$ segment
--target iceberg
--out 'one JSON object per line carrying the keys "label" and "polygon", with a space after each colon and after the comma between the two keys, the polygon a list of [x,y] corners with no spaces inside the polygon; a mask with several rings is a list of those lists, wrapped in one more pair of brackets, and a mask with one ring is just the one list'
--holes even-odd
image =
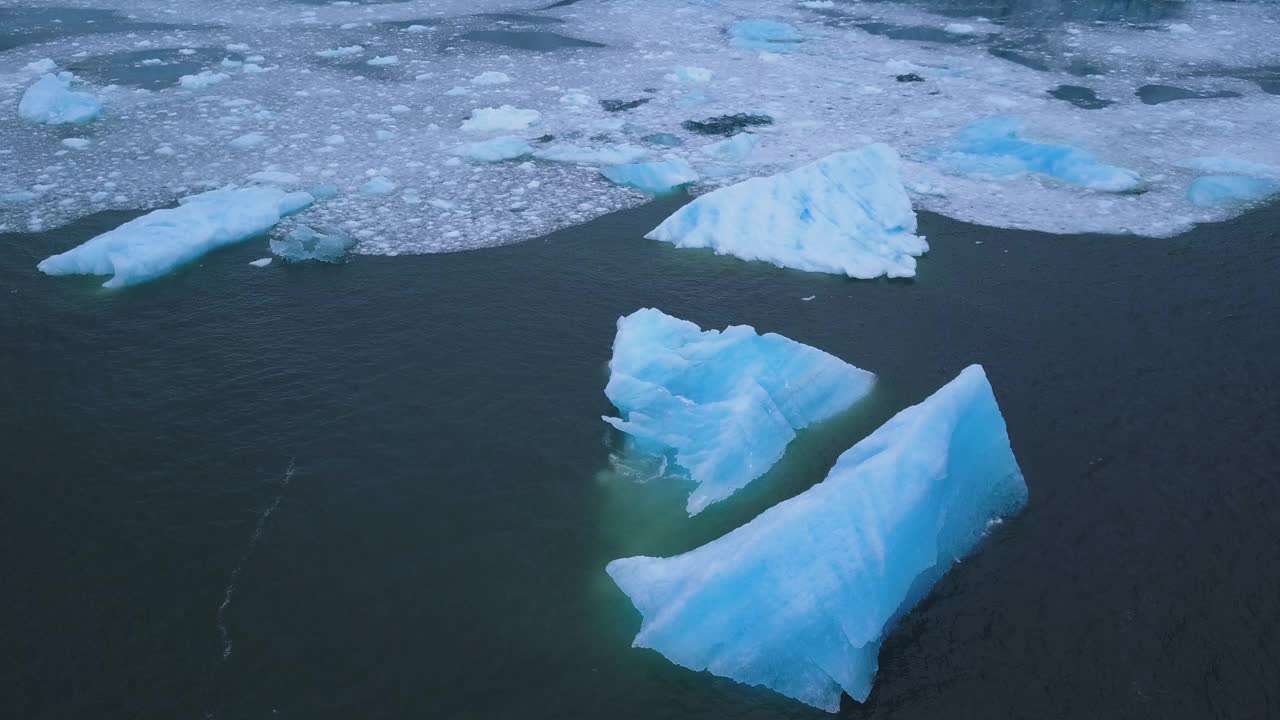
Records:
{"label": "iceberg", "polygon": [[683,248],[710,248],[716,252],[801,270],[846,275],[853,278],[908,277],[915,275],[916,258],[929,250],[925,239],[916,235],[916,217],[898,172],[897,152],[884,144],[872,144],[856,150],[837,153],[790,171],[771,176],[754,178],[702,195],[666,219],[645,237],[675,244]]}
{"label": "iceberg", "polygon": [[961,129],[950,142],[926,149],[926,157],[953,174],[1011,179],[1020,178],[1032,173],[1047,175],[1066,183],[1107,192],[1136,192],[1144,185],[1139,175],[1131,170],[1106,164],[1093,154],[1070,146],[1039,143],[1023,139],[1021,124],[1014,118],[998,116],[977,121]]}
{"label": "iceberg", "polygon": [[533,153],[533,148],[523,139],[513,136],[502,136],[488,140],[461,144],[450,151],[452,155],[464,157],[477,161],[491,163],[515,159]]}
{"label": "iceberg", "polygon": [[267,184],[252,187],[219,189],[184,198],[178,207],[152,211],[65,252],[47,258],[39,263],[38,269],[49,275],[87,274],[112,276],[103,287],[123,287],[153,280],[215,249],[266,233],[284,217],[307,208],[315,199],[306,192],[288,192]]}
{"label": "iceberg", "polygon": [[460,127],[463,131],[474,132],[485,132],[522,130],[541,121],[541,113],[535,110],[516,108],[510,105],[503,105],[496,108],[492,107],[480,108],[473,110],[469,118],[462,123]]}
{"label": "iceberg", "polygon": [[729,496],[769,470],[780,458],[798,430],[826,419],[852,406],[871,391],[876,376],[819,350],[773,333],[759,334],[750,326],[731,326],[722,331],[702,331],[696,324],[666,315],[657,309],[642,309],[619,319],[605,394],[620,411],[621,418],[604,418],[610,425],[632,437],[637,450],[668,456],[697,484],[685,506],[690,516]]}
{"label": "iceberg", "polygon": [[990,527],[1024,508],[1028,490],[1009,444],[1005,423],[982,367],[974,365],[916,407],[906,409],[841,455],[825,480],[706,545],[672,558],[634,557],[609,562],[606,571],[644,617],[633,646],[656,650],[677,665],[768,688],[822,710],[837,712],[842,691],[861,702],[871,693],[882,638],[956,562],[974,551]]}
{"label": "iceberg", "polygon": [[85,124],[100,118],[103,113],[103,105],[90,93],[71,91],[71,85],[76,76],[69,72],[55,74],[46,74],[27,88],[19,102],[18,112],[21,119],[44,124]]}
{"label": "iceberg", "polygon": [[532,153],[536,158],[550,161],[591,165],[611,165],[635,162],[648,156],[649,151],[644,148],[628,144],[620,144],[597,147],[582,146],[566,143],[557,143]]}
{"label": "iceberg", "polygon": [[1280,180],[1261,177],[1225,175],[1210,175],[1197,178],[1190,184],[1187,194],[1188,201],[1197,206],[1205,208],[1216,208],[1240,206],[1260,202],[1274,196],[1280,195]]}
{"label": "iceberg", "polygon": [[757,50],[775,53],[787,53],[795,51],[803,38],[799,30],[790,24],[767,20],[743,20],[735,23],[729,28],[730,44],[734,47],[742,49]]}
{"label": "iceberg", "polygon": [[388,194],[396,189],[399,185],[384,176],[374,176],[367,181],[358,188],[361,193],[372,195],[383,195]]}
{"label": "iceberg", "polygon": [[664,193],[669,192],[680,186],[696,181],[699,176],[686,161],[678,158],[659,162],[620,164],[601,168],[601,174],[615,184],[650,193]]}
{"label": "iceberg", "polygon": [[224,82],[230,78],[229,74],[205,70],[193,75],[184,75],[179,78],[179,83],[181,87],[192,90],[203,89]]}
{"label": "iceberg", "polygon": [[728,139],[708,144],[699,148],[700,152],[709,157],[722,161],[739,162],[748,158],[754,150],[758,142],[755,136],[750,133],[743,132],[732,136]]}
{"label": "iceberg", "polygon": [[283,237],[271,239],[269,244],[272,254],[290,262],[300,262],[313,260],[330,263],[338,263],[344,260],[356,243],[355,239],[339,228],[319,225],[314,227],[299,224]]}

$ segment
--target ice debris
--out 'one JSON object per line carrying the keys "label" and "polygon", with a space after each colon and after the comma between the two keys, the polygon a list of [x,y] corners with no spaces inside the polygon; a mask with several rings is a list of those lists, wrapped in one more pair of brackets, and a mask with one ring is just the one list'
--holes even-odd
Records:
{"label": "ice debris", "polygon": [[1021,122],[1011,117],[997,116],[979,120],[959,130],[949,142],[927,148],[924,155],[946,171],[961,175],[1014,179],[1033,173],[1043,174],[1069,184],[1107,192],[1133,192],[1142,189],[1143,181],[1136,172],[1107,164],[1091,153],[1071,146],[1040,143],[1023,139]]}
{"label": "ice debris", "polygon": [[671,455],[697,485],[686,503],[690,516],[729,496],[764,473],[781,458],[795,431],[834,416],[865,397],[874,385],[874,375],[819,350],[773,333],[761,335],[749,326],[731,326],[722,331],[702,331],[696,324],[666,315],[657,309],[642,309],[618,320],[606,394],[622,415],[605,421],[633,438],[637,450]]}
{"label": "ice debris", "polygon": [[635,557],[612,561],[606,570],[644,617],[633,646],[655,649],[677,665],[769,688],[817,708],[837,712],[842,690],[858,701],[866,700],[874,680],[881,641],[897,620],[921,600],[952,565],[975,550],[991,525],[1022,510],[1027,501],[1027,488],[1010,446],[1006,426],[984,371],[975,364],[919,405],[905,410],[841,455],[823,482],[775,506],[730,533],[690,552],[671,558]]}
{"label": "ice debris", "polygon": [[113,275],[103,287],[121,287],[153,280],[217,248],[245,240],[269,231],[284,217],[307,208],[315,199],[306,192],[288,192],[272,186],[219,189],[184,198],[178,207],[156,210],[121,225],[63,253],[49,257],[39,263],[38,270],[50,275],[86,274]]}
{"label": "ice debris", "polygon": [[701,153],[715,159],[723,161],[739,162],[748,158],[754,150],[757,144],[757,138],[750,133],[742,132],[727,139],[703,146],[698,149]]}
{"label": "ice debris", "polygon": [[270,248],[273,254],[290,262],[299,262],[312,260],[330,263],[338,263],[344,260],[356,243],[355,239],[339,228],[321,225],[314,226],[298,225],[282,237],[273,237],[270,241]]}
{"label": "ice debris", "polygon": [[681,248],[710,248],[716,252],[801,270],[841,274],[860,279],[915,276],[916,258],[928,251],[928,243],[916,234],[916,217],[898,172],[897,152],[883,144],[872,144],[856,150],[841,152],[781,174],[755,178],[702,195],[665,220],[645,237],[672,243]]}
{"label": "ice debris", "polygon": [[621,164],[603,167],[600,172],[609,180],[615,184],[650,193],[664,193],[669,192],[680,186],[696,181],[699,177],[692,167],[682,159],[677,158],[658,162]]}
{"label": "ice debris", "polygon": [[92,122],[103,115],[103,106],[92,94],[70,90],[74,76],[70,71],[56,74],[46,74],[29,86],[19,102],[18,112],[21,119],[44,124],[82,124]]}

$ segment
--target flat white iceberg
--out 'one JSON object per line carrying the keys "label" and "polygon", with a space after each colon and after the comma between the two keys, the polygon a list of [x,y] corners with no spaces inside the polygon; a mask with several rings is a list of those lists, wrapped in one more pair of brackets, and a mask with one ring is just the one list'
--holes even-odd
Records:
{"label": "flat white iceberg", "polygon": [[1021,122],[1011,117],[997,116],[977,121],[961,129],[949,142],[926,149],[926,157],[947,171],[955,174],[1010,179],[1020,178],[1032,173],[1047,175],[1066,183],[1107,192],[1133,192],[1142,188],[1143,182],[1139,175],[1131,170],[1107,164],[1091,153],[1071,146],[1040,143],[1023,139]]}
{"label": "flat white iceberg", "polygon": [[113,276],[103,286],[115,288],[146,282],[167,274],[215,249],[266,233],[284,217],[307,208],[315,199],[306,192],[290,192],[268,185],[239,188],[219,189],[184,198],[178,207],[153,211],[95,237],[72,249],[41,261],[37,269],[49,275],[87,274]]}
{"label": "flat white iceberg", "polygon": [[582,146],[566,143],[556,143],[533,153],[536,158],[549,161],[595,165],[611,165],[635,162],[648,156],[649,151],[644,148],[627,144],[608,145],[599,147]]}
{"label": "flat white iceberg", "polygon": [[103,106],[92,94],[70,90],[75,77],[72,73],[63,72],[56,75],[46,74],[32,84],[24,93],[19,103],[18,112],[21,119],[44,124],[82,124],[92,122],[103,115]]}
{"label": "flat white iceberg", "polygon": [[479,108],[472,111],[470,117],[461,124],[461,129],[470,132],[486,132],[522,130],[540,122],[542,114],[535,110],[516,108],[510,105],[503,105],[497,108],[491,107]]}
{"label": "flat white iceberg", "polygon": [[841,456],[824,481],[711,543],[673,558],[634,557],[610,562],[606,570],[644,617],[633,646],[655,649],[677,665],[765,687],[829,712],[837,712],[842,691],[861,702],[871,693],[882,638],[956,562],[974,551],[991,525],[1022,510],[1028,491],[1008,440],[1006,426],[982,367],[972,366],[921,404],[906,409]]}
{"label": "flat white iceberg", "polygon": [[533,153],[533,148],[524,139],[513,136],[501,136],[488,140],[461,144],[450,151],[454,155],[482,162],[492,163],[515,159]]}
{"label": "flat white iceberg", "polygon": [[853,278],[914,277],[917,257],[929,250],[925,239],[916,235],[916,217],[899,176],[897,152],[884,144],[874,144],[852,151],[839,152],[815,162],[777,175],[755,178],[702,195],[665,220],[645,237],[668,242],[683,248],[711,248],[715,252],[801,270],[846,275]]}
{"label": "flat white iceberg", "polygon": [[691,516],[734,493],[774,466],[799,430],[843,411],[866,396],[874,385],[875,376],[817,349],[772,333],[761,335],[749,326],[731,326],[722,331],[702,331],[697,325],[667,315],[655,309],[642,309],[618,320],[606,393],[622,416],[604,420],[631,437],[640,451],[671,456],[697,485],[685,506]]}
{"label": "flat white iceberg", "polygon": [[180,86],[187,89],[202,89],[226,81],[231,77],[227,74],[206,70],[193,75],[185,75],[180,77],[179,82]]}
{"label": "flat white iceberg", "polygon": [[621,164],[603,167],[599,172],[613,183],[650,193],[664,193],[669,192],[680,186],[696,181],[698,176],[695,170],[684,160],[677,158],[658,162]]}

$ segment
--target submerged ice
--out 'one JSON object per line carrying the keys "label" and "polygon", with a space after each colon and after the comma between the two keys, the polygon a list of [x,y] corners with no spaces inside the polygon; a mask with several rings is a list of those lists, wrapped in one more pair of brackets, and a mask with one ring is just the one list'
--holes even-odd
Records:
{"label": "submerged ice", "polygon": [[908,277],[915,275],[916,258],[929,250],[925,239],[916,235],[916,217],[899,176],[897,154],[887,146],[875,143],[854,151],[840,152],[794,170],[769,177],[751,179],[703,195],[676,212],[646,236],[685,248],[706,248],[747,260],[760,260],[795,269],[846,275],[853,278]]}
{"label": "submerged ice", "polygon": [[302,262],[311,260],[329,263],[338,263],[344,260],[356,243],[355,239],[339,228],[321,225],[314,227],[306,225],[297,225],[282,237],[273,237],[269,243],[272,254],[290,262]]}
{"label": "submerged ice", "polygon": [[982,368],[973,365],[921,404],[905,410],[841,455],[825,480],[709,544],[672,558],[634,557],[610,562],[606,570],[644,618],[633,646],[654,649],[678,665],[769,688],[818,708],[836,712],[842,691],[862,702],[872,690],[881,640],[899,618],[921,600],[954,563],[974,551],[993,522],[1018,512],[1027,502],[1027,488],[1009,444],[1005,423]]}
{"label": "submerged ice", "polygon": [[112,276],[103,286],[113,288],[137,284],[158,278],[217,248],[266,233],[284,217],[304,209],[315,200],[309,193],[289,192],[272,186],[260,185],[245,188],[214,190],[185,198],[178,207],[152,211],[67,251],[47,258],[39,263],[38,270],[50,275],[87,274]]}
{"label": "submerged ice", "polygon": [[950,142],[928,150],[926,154],[946,170],[960,174],[986,176],[1005,179],[1019,178],[1031,173],[1042,174],[1070,184],[1108,192],[1133,192],[1142,186],[1142,179],[1133,171],[1107,164],[1091,153],[1071,146],[1040,143],[1023,139],[1021,122],[1009,117],[991,117],[973,123],[961,129]]}
{"label": "submerged ice", "polygon": [[643,309],[619,319],[606,393],[622,416],[604,420],[633,439],[637,451],[671,455],[678,466],[685,470],[696,485],[686,507],[691,516],[734,493],[775,465],[798,430],[842,412],[867,395],[874,384],[874,375],[819,350],[773,333],[759,334],[750,326],[731,326],[722,331],[702,331],[697,325],[667,315],[655,309]]}

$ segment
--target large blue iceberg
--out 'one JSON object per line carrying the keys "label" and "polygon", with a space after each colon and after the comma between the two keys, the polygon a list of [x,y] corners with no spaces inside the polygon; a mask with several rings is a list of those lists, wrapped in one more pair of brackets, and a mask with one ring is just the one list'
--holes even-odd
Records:
{"label": "large blue iceberg", "polygon": [[1065,183],[1108,192],[1133,192],[1141,189],[1143,184],[1139,175],[1131,170],[1107,164],[1089,152],[1069,146],[1040,143],[1023,139],[1021,122],[1011,117],[999,116],[979,120],[959,130],[949,142],[926,149],[926,157],[947,171],[955,174],[1013,179],[1036,173],[1052,177]]}
{"label": "large blue iceberg", "polygon": [[69,71],[56,74],[46,74],[30,86],[23,95],[19,103],[19,116],[25,120],[46,124],[82,124],[91,122],[102,116],[103,110],[101,103],[91,94],[71,90],[71,84],[75,77]]}
{"label": "large blue iceberg", "polygon": [[868,279],[881,276],[914,277],[917,257],[928,251],[928,243],[916,234],[916,217],[898,172],[897,152],[884,144],[872,144],[856,150],[837,153],[799,168],[773,176],[754,178],[702,195],[669,217],[645,237],[670,242],[682,248],[707,248],[748,260],[760,260],[784,267]]}
{"label": "large blue iceberg", "polygon": [[153,280],[217,248],[266,233],[284,217],[308,207],[315,199],[307,192],[290,192],[274,187],[260,185],[237,189],[219,189],[184,198],[178,207],[153,211],[95,237],[72,249],[45,259],[37,265],[39,270],[50,275],[85,274],[112,276],[103,287],[121,287]]}
{"label": "large blue iceberg", "polygon": [[862,702],[873,686],[881,640],[896,621],[920,601],[953,564],[975,550],[990,525],[1019,511],[1027,502],[1027,489],[1009,444],[1004,421],[982,368],[973,365],[921,404],[905,410],[842,455],[823,482],[757,516],[753,521],[706,545],[673,558],[636,557],[612,561],[606,570],[644,617],[633,645],[656,650],[678,665],[765,687],[814,706],[835,713],[842,691]]}
{"label": "large blue iceberg", "polygon": [[643,309],[619,319],[606,394],[623,417],[604,419],[617,429],[630,435],[640,449],[671,455],[696,484],[685,509],[692,515],[733,494],[773,466],[782,456],[795,431],[840,413],[870,393],[875,376],[817,349],[771,333],[759,335],[750,326],[732,326],[722,331],[702,331],[697,325],[667,315],[655,309]]}

